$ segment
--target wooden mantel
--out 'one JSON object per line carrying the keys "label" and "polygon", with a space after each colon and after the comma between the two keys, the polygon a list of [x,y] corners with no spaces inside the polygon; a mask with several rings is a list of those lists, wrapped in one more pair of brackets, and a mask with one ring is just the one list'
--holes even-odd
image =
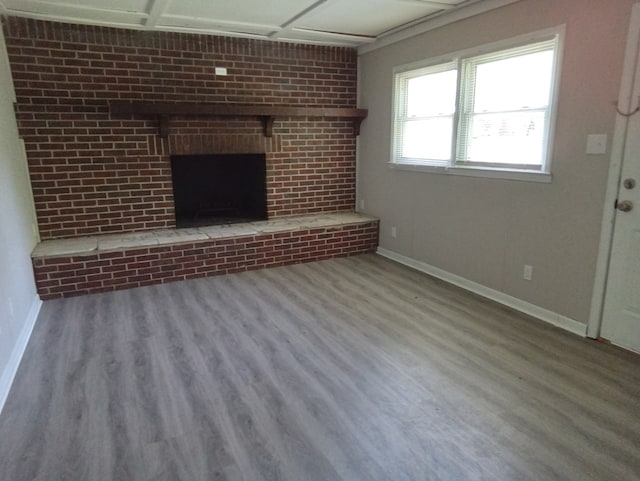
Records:
{"label": "wooden mantel", "polygon": [[359,135],[361,122],[368,114],[367,109],[347,108],[304,107],[237,104],[232,104],[169,102],[143,102],[112,101],[109,105],[111,114],[134,114],[146,116],[155,116],[158,120],[158,134],[165,139],[169,133],[169,119],[174,116],[238,116],[257,117],[262,121],[265,137],[273,137],[273,123],[276,117],[328,117],[347,118],[353,121],[354,135]]}

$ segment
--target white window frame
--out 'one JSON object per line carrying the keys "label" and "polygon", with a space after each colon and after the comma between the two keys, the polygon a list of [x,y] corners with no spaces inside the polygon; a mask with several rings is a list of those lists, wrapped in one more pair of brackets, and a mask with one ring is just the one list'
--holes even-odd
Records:
{"label": "white window frame", "polygon": [[[551,164],[562,60],[565,25],[551,28],[433,58],[395,67],[393,71],[393,97],[391,131],[391,153],[389,166],[394,169],[446,174],[497,178],[538,182],[551,182]],[[461,79],[464,60],[502,52],[551,40],[555,41],[555,55],[551,83],[551,92],[543,148],[543,161],[540,169],[517,168],[511,165],[499,166],[475,165],[456,160],[460,137],[460,121],[462,105]],[[450,160],[443,161],[424,159],[410,159],[398,157],[399,144],[402,140],[402,129],[399,125],[401,110],[406,108],[404,84],[407,78],[420,71],[438,67],[450,63],[455,63],[458,73],[458,80],[452,139],[452,154]]]}

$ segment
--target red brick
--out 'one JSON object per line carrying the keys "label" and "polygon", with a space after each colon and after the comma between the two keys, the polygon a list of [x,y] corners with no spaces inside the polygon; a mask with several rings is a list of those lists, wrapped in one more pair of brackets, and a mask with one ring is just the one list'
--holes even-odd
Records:
{"label": "red brick", "polygon": [[[278,119],[274,139],[264,139],[258,120],[209,118],[173,120],[170,141],[158,141],[153,121],[140,118],[115,118],[109,115],[108,103],[117,91],[118,98],[133,100],[234,102],[326,106],[356,106],[356,52],[352,49],[279,44],[277,48],[264,41],[153,32],[153,48],[149,48],[149,34],[90,27],[10,17],[5,24],[6,39],[19,98],[16,107],[21,135],[25,139],[42,239],[159,228],[174,227],[169,149],[188,146],[198,152],[215,145],[236,149],[241,144],[251,145],[250,152],[267,152],[268,213],[270,217],[352,209],[355,199],[355,144],[350,123],[337,119],[310,118]],[[224,82],[209,81],[204,70],[211,62],[211,54],[236,65],[235,74]],[[69,209],[85,208],[90,198],[92,211],[70,216]],[[71,205],[55,205],[64,195]],[[40,159],[55,159],[57,163],[44,165]],[[83,43],[66,41],[80,35]],[[124,194],[137,191],[136,197]],[[296,89],[282,89],[285,84]]]}

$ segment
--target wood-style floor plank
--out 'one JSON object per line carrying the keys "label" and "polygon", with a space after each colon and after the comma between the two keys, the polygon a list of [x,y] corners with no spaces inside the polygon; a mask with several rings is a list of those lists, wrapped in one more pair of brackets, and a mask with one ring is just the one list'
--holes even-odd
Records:
{"label": "wood-style floor plank", "polygon": [[640,357],[613,347],[582,339],[377,256],[367,255],[45,302],[0,421],[0,481],[133,481],[290,480],[294,481],[611,480],[640,480]]}

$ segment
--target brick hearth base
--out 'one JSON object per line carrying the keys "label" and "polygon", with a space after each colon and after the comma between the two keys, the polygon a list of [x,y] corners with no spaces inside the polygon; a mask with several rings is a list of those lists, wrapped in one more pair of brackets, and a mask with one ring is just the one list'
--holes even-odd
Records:
{"label": "brick hearth base", "polygon": [[169,230],[130,234],[87,237],[41,242],[32,254],[38,292],[42,300],[47,299],[123,289],[195,278],[332,258],[376,251],[378,240],[378,219],[351,213],[344,213],[279,219],[267,222],[191,229]]}

